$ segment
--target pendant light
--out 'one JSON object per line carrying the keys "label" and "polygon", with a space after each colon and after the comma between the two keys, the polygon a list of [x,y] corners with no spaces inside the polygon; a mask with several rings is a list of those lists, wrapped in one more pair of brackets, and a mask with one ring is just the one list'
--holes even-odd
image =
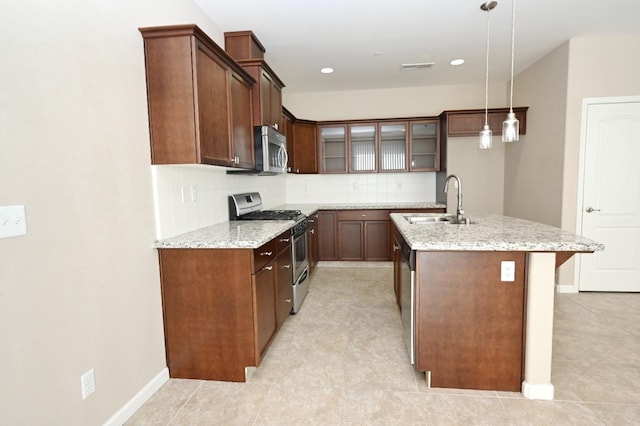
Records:
{"label": "pendant light", "polygon": [[486,62],[485,85],[485,119],[483,128],[479,134],[479,149],[490,149],[492,146],[492,132],[488,123],[488,92],[489,70],[489,52],[490,30],[490,23],[489,12],[497,6],[497,1],[487,1],[480,6],[480,9],[487,12],[487,26],[486,49]]}
{"label": "pendant light", "polygon": [[510,110],[505,121],[503,122],[502,141],[505,142],[513,142],[519,140],[519,122],[513,111],[513,90],[514,68],[514,56],[515,34],[515,12],[516,0],[512,0],[512,24],[511,47],[511,69],[510,92]]}

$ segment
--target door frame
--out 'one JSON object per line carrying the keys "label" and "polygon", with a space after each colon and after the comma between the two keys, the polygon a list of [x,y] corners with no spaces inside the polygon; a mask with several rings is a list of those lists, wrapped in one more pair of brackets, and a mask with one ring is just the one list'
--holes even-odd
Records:
{"label": "door frame", "polygon": [[[587,110],[590,105],[622,103],[640,103],[640,96],[618,96],[614,97],[603,97],[583,98],[581,116],[581,128],[579,151],[578,176],[577,194],[576,201],[576,226],[575,233],[582,236],[582,207],[584,199],[584,179],[586,156],[587,124],[588,117]],[[562,286],[562,292],[578,293],[580,288],[580,272],[581,262],[583,254],[576,254],[576,260],[574,263],[574,275],[573,286]]]}

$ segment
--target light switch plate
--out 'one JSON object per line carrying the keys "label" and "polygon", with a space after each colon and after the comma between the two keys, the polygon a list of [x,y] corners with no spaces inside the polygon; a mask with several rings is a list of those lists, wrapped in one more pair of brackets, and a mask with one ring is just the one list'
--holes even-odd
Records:
{"label": "light switch plate", "polygon": [[501,261],[501,281],[506,282],[515,282],[515,261]]}
{"label": "light switch plate", "polygon": [[0,238],[7,238],[26,235],[27,233],[25,210],[24,205],[17,205],[13,206],[0,206]]}

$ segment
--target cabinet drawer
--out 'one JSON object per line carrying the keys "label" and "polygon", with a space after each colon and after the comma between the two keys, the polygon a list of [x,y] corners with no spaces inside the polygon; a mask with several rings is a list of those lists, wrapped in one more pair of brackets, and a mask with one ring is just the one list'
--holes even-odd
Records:
{"label": "cabinet drawer", "polygon": [[253,271],[254,273],[258,271],[275,258],[277,254],[277,238],[272,240],[258,248],[254,250],[254,267]]}
{"label": "cabinet drawer", "polygon": [[337,212],[337,217],[338,221],[345,220],[389,220],[389,210],[341,210]]}
{"label": "cabinet drawer", "polygon": [[274,240],[276,240],[277,250],[277,254],[281,253],[284,250],[290,250],[290,248],[292,241],[292,236],[290,231],[286,231],[280,235]]}

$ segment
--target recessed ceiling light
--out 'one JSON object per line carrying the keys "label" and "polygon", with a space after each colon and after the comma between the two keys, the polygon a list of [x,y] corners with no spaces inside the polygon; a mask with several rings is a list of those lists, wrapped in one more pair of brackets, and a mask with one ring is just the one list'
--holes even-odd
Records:
{"label": "recessed ceiling light", "polygon": [[458,66],[464,64],[464,59],[454,59],[450,61],[450,65],[454,66]]}
{"label": "recessed ceiling light", "polygon": [[324,74],[329,74],[334,72],[334,69],[330,67],[325,67],[321,69],[320,72]]}

